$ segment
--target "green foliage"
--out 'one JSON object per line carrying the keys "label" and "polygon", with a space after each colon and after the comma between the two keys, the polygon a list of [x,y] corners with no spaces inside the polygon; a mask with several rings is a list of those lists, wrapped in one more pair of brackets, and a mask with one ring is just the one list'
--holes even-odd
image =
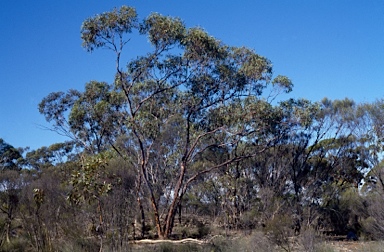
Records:
{"label": "green foliage", "polygon": [[140,32],[143,34],[148,34],[148,38],[151,44],[155,46],[157,50],[158,49],[163,50],[168,47],[175,44],[180,43],[184,36],[186,31],[183,22],[179,18],[165,17],[160,14],[156,13],[152,13],[144,20],[142,25],[140,28]]}
{"label": "green foliage", "polygon": [[272,82],[273,85],[278,85],[280,87],[287,93],[291,92],[293,87],[293,83],[291,81],[288,77],[279,75],[280,76],[275,77]]}
{"label": "green foliage", "polygon": [[63,163],[72,159],[71,155],[75,144],[71,141],[61,143],[57,143],[47,147],[44,146],[38,149],[27,152],[23,162],[26,166],[34,169],[38,171]]}
{"label": "green foliage", "polygon": [[121,94],[113,91],[111,86],[104,82],[99,82],[93,81],[86,84],[85,90],[83,93],[79,93],[79,98],[74,103],[68,117],[68,125],[74,137],[80,141],[84,147],[89,149],[89,151],[96,153],[103,151],[107,142],[116,137],[117,131],[118,121],[121,120],[121,114],[118,108],[121,106],[122,100]]}
{"label": "green foliage", "polygon": [[0,169],[1,171],[19,169],[18,164],[22,159],[22,157],[20,151],[4,141],[1,137],[0,139]]}
{"label": "green foliage", "polygon": [[107,175],[105,169],[108,164],[109,158],[107,154],[102,153],[97,155],[87,158],[81,162],[79,169],[74,171],[70,180],[69,183],[72,187],[71,191],[68,197],[70,201],[76,204],[80,204],[82,202],[87,202],[89,203],[95,200],[99,200],[101,196],[105,195],[107,193],[112,189],[112,185],[106,181]]}
{"label": "green foliage", "polygon": [[133,28],[138,28],[137,19],[137,15],[135,9],[131,7],[123,6],[119,9],[115,9],[112,11],[101,14],[94,17],[90,18],[83,22],[81,29],[81,37],[83,41],[83,47],[87,49],[88,51],[92,51],[96,48],[102,47],[106,46],[114,50],[116,49],[114,46],[114,40],[117,35],[121,40],[124,33],[131,33]]}
{"label": "green foliage", "polygon": [[59,127],[65,125],[65,114],[71,106],[73,106],[74,102],[78,97],[80,95],[79,91],[73,90],[69,90],[66,94],[63,92],[55,92],[51,93],[46,97],[39,103],[39,112],[44,115],[48,122],[54,121],[55,122],[54,126]]}

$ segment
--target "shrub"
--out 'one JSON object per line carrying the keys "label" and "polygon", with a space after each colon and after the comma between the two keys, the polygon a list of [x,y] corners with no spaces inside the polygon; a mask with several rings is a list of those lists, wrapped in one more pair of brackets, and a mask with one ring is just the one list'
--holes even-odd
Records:
{"label": "shrub", "polygon": [[28,251],[28,241],[21,238],[16,238],[18,239],[12,239],[10,243],[5,242],[0,248],[0,252],[18,251]]}
{"label": "shrub", "polygon": [[300,243],[304,250],[304,251],[308,252],[312,252],[316,251],[316,248],[318,243],[318,239],[317,239],[315,230],[311,229],[307,229],[302,232],[300,236]]}
{"label": "shrub", "polygon": [[275,216],[272,220],[267,221],[265,229],[267,237],[271,240],[271,242],[282,248],[283,250],[287,251],[291,251],[291,243],[289,238],[293,236],[294,234],[292,227],[293,220],[290,216],[281,214],[283,215],[279,215]]}

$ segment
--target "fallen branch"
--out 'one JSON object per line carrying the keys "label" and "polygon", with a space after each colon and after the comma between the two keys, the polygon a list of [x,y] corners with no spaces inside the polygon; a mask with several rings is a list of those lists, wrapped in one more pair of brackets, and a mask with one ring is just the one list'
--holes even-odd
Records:
{"label": "fallen branch", "polygon": [[192,243],[202,245],[207,244],[207,241],[195,239],[189,238],[185,238],[187,239],[177,240],[155,240],[147,239],[131,241],[130,243],[133,244],[153,244],[166,243],[179,244]]}

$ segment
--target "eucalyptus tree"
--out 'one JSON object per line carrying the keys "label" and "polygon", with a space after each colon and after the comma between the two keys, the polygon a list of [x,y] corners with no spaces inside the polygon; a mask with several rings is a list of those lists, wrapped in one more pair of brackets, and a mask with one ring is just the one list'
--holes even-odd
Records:
{"label": "eucalyptus tree", "polygon": [[[84,93],[72,90],[67,93],[54,93],[45,98],[40,105],[40,112],[60,130],[67,126],[64,131],[96,153],[108,144],[136,168],[136,184],[138,204],[147,199],[150,203],[158,236],[166,239],[171,235],[177,209],[189,187],[201,177],[214,171],[253,156],[266,148],[254,149],[250,139],[263,141],[265,146],[274,139],[260,137],[259,131],[264,130],[264,126],[257,121],[264,119],[257,116],[263,91],[268,85],[289,92],[292,88],[292,83],[287,77],[279,76],[273,79],[271,62],[248,48],[229,46],[211,36],[201,28],[187,28],[180,19],[153,13],[143,20],[139,22],[135,8],[125,6],[87,19],[82,26],[81,35],[84,47],[89,51],[99,48],[107,48],[113,51],[116,57],[116,75],[114,87],[104,84],[91,93],[88,92],[89,83]],[[129,61],[125,70],[121,66],[121,55],[127,43],[140,35],[147,37],[151,47],[149,51]],[[220,156],[202,163],[201,158],[208,153]]]}
{"label": "eucalyptus tree", "polygon": [[[367,155],[368,147],[366,143],[364,132],[361,128],[363,122],[358,113],[358,106],[351,100],[332,101],[325,99],[321,102],[313,103],[305,99],[291,100],[281,102],[278,106],[263,109],[274,121],[266,128],[270,131],[264,132],[263,136],[270,136],[276,139],[267,150],[253,158],[243,162],[242,176],[252,177],[257,188],[253,194],[260,198],[256,208],[262,213],[258,221],[269,220],[280,214],[286,214],[288,209],[295,218],[298,231],[303,221],[308,225],[313,225],[318,218],[320,212],[327,208],[326,219],[330,213],[326,204],[331,199],[338,198],[345,189],[349,187],[357,186],[361,180],[363,171],[370,167],[367,163]],[[248,194],[241,193],[235,197],[238,199]],[[257,114],[265,118],[261,113]]]}
{"label": "eucalyptus tree", "polygon": [[359,106],[359,112],[365,124],[364,129],[368,152],[366,155],[368,158],[370,169],[365,174],[364,184],[363,184],[362,189],[364,200],[364,210],[368,212],[367,216],[360,215],[362,220],[365,216],[363,223],[364,230],[375,239],[382,239],[384,236],[384,218],[382,209],[384,204],[383,192],[384,190],[384,162],[382,152],[383,154],[384,138],[384,100],[380,99],[372,103],[364,103]]}
{"label": "eucalyptus tree", "polygon": [[0,230],[1,233],[0,238],[0,246],[2,246],[6,243],[10,243],[12,235],[13,227],[14,220],[18,213],[20,196],[20,190],[22,182],[19,171],[15,170],[3,170],[0,174],[0,219],[2,223]]}
{"label": "eucalyptus tree", "polygon": [[384,110],[384,99],[370,103],[362,104],[359,108],[359,112],[367,126],[364,128],[366,135],[365,139],[369,144],[369,151],[370,163],[372,168],[367,174],[366,180],[368,188],[372,188],[376,187],[383,188],[384,184],[384,174],[382,166],[383,161],[382,156],[383,149],[384,145],[384,118],[383,114]]}
{"label": "eucalyptus tree", "polygon": [[322,100],[322,119],[329,121],[329,128],[328,135],[326,135],[316,144],[311,146],[317,155],[314,155],[319,163],[323,164],[328,163],[329,170],[325,170],[327,179],[333,178],[343,184],[348,183],[357,186],[361,181],[362,177],[362,173],[367,171],[370,167],[369,160],[369,152],[371,147],[367,135],[367,131],[366,122],[359,111],[359,106],[354,102],[348,99],[331,101],[327,100]]}
{"label": "eucalyptus tree", "polygon": [[316,227],[325,226],[339,232],[344,232],[350,217],[348,212],[345,212],[341,206],[341,199],[346,191],[351,189],[356,189],[362,181],[363,175],[371,166],[369,160],[370,144],[368,143],[366,122],[360,111],[360,107],[353,101],[348,99],[332,101],[328,99],[323,99],[319,104],[318,111],[315,115],[312,128],[317,130],[314,131],[315,141],[310,141],[305,150],[306,161],[305,165],[307,173],[298,183],[301,189],[300,203],[304,208],[305,214],[304,219],[307,225]]}
{"label": "eucalyptus tree", "polygon": [[3,246],[5,242],[10,244],[10,240],[12,229],[12,224],[17,212],[19,205],[19,199],[20,193],[19,193],[21,185],[20,172],[21,168],[20,163],[22,163],[22,155],[21,150],[17,149],[0,138],[0,207],[0,214],[1,220],[3,224],[0,230],[1,233],[0,238],[0,246]]}
{"label": "eucalyptus tree", "polygon": [[40,172],[42,169],[46,168],[62,163],[69,161],[74,158],[75,154],[73,153],[74,143],[75,142],[70,141],[62,143],[56,143],[49,146],[48,147],[44,146],[39,148],[35,150],[28,151],[25,156],[23,163],[26,167],[32,168]]}
{"label": "eucalyptus tree", "polygon": [[4,171],[5,170],[16,170],[20,169],[18,163],[22,160],[22,156],[20,150],[14,147],[6,142],[1,138],[0,139],[0,169]]}

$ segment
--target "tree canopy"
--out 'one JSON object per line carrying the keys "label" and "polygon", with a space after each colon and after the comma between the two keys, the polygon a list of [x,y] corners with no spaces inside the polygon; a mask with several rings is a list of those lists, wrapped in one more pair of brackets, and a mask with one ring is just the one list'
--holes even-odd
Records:
{"label": "tree canopy", "polygon": [[3,170],[10,170],[17,169],[19,168],[17,163],[19,162],[22,157],[19,150],[15,148],[11,145],[7,143],[2,139],[0,137],[0,169]]}

